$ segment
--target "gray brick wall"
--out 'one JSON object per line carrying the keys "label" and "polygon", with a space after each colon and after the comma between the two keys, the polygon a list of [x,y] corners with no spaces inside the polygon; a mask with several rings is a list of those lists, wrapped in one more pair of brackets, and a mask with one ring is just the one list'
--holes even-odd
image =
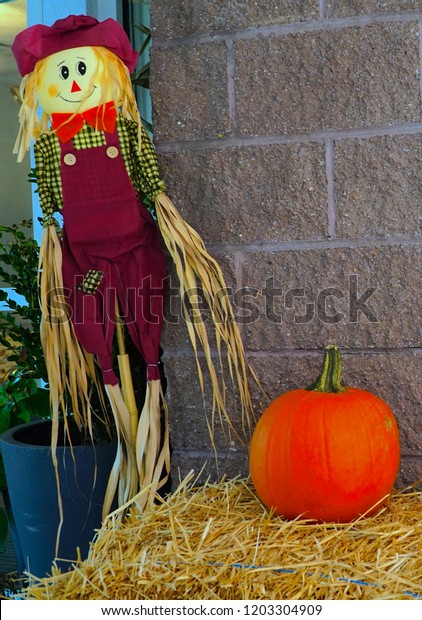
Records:
{"label": "gray brick wall", "polygon": [[[200,232],[210,252],[220,261],[230,287],[241,294],[234,298],[247,354],[270,398],[286,390],[307,386],[319,370],[324,344],[337,343],[343,351],[345,380],[348,384],[375,392],[391,405],[399,422],[402,446],[402,463],[398,484],[402,486],[422,478],[421,210],[422,200],[422,120],[421,116],[422,0],[224,0],[211,2],[207,0],[155,0],[151,4],[154,41],[151,57],[155,137],[163,174],[173,200],[189,222]],[[184,325],[177,322],[178,298],[172,298],[163,340],[168,380],[175,467],[183,472],[209,462],[202,476],[217,474],[214,454],[209,447],[205,415],[211,403],[208,391],[203,402],[195,376],[195,366]],[[218,430],[216,436],[219,473],[247,473],[247,452],[234,443],[230,450]],[[262,394],[251,386],[257,415],[266,407]]]}

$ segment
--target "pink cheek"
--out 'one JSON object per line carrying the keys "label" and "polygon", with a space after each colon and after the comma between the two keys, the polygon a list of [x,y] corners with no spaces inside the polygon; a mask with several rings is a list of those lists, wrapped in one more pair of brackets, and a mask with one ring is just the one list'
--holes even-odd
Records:
{"label": "pink cheek", "polygon": [[59,89],[56,84],[51,84],[48,88],[47,92],[48,92],[49,97],[54,98],[59,94]]}

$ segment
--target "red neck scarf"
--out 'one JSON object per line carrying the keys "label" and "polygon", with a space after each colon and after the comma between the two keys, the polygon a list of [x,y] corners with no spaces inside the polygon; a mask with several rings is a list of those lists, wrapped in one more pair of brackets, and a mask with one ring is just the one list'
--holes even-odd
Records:
{"label": "red neck scarf", "polygon": [[82,128],[85,120],[90,125],[98,130],[113,133],[116,125],[117,114],[114,102],[110,101],[105,104],[94,107],[81,113],[54,113],[51,115],[52,123],[52,128],[55,133],[62,143],[66,142],[73,138]]}

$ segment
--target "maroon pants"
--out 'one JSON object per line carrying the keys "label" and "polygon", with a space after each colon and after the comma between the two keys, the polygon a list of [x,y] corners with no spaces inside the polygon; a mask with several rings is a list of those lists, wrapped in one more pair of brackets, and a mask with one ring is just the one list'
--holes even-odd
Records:
{"label": "maroon pants", "polygon": [[[158,379],[159,342],[162,324],[164,287],[166,268],[158,229],[150,214],[138,198],[125,167],[116,130],[113,134],[105,133],[106,145],[94,148],[75,150],[72,141],[61,144],[61,175],[63,194],[63,279],[68,298],[69,309],[77,338],[85,349],[98,357],[105,384],[116,384],[118,380],[112,368],[112,344],[115,326],[116,296],[133,341],[148,365],[148,380]],[[95,271],[101,279],[95,292],[87,293],[80,289],[90,269]]]}

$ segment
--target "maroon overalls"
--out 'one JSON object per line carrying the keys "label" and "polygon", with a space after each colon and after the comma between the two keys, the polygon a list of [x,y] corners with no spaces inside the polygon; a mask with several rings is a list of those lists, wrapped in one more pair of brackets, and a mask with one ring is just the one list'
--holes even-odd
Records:
{"label": "maroon overalls", "polygon": [[[61,176],[63,195],[63,279],[76,336],[84,348],[90,353],[96,354],[103,373],[104,384],[116,384],[118,380],[112,368],[112,344],[115,326],[115,306],[117,294],[121,310],[133,341],[148,365],[148,380],[158,379],[159,344],[163,313],[163,291],[166,269],[158,229],[151,216],[138,197],[126,170],[116,129],[113,134],[105,132],[106,146],[76,150],[71,140],[61,144]],[[96,291],[92,293],[83,292],[79,287],[89,270],[101,271],[103,275]]]}

